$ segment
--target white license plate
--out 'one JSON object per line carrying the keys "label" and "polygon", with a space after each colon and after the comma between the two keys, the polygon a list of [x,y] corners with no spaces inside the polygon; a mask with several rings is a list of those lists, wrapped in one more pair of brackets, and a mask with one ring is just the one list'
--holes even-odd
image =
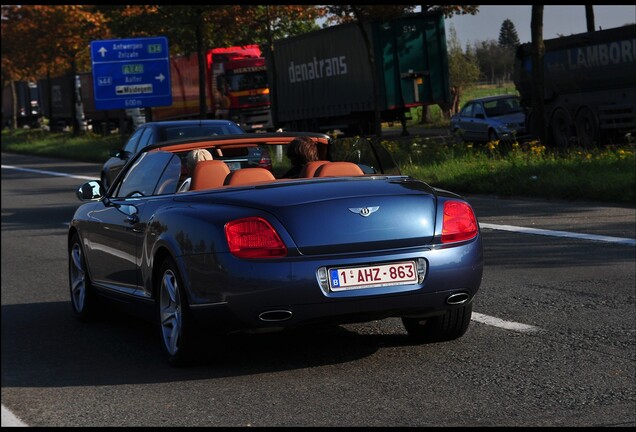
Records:
{"label": "white license plate", "polygon": [[353,289],[373,288],[412,283],[417,282],[418,278],[415,262],[410,261],[372,266],[337,268],[333,268],[329,269],[330,283],[329,281],[331,291],[341,291]]}

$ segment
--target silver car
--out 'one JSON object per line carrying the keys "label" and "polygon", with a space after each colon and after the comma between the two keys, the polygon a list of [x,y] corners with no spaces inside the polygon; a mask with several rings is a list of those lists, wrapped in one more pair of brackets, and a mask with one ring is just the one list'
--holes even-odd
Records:
{"label": "silver car", "polygon": [[527,138],[525,123],[525,113],[520,103],[520,98],[515,95],[499,95],[475,99],[468,101],[457,115],[452,116],[450,123],[451,132],[461,140],[467,142],[487,142],[500,140],[507,141],[517,141]]}

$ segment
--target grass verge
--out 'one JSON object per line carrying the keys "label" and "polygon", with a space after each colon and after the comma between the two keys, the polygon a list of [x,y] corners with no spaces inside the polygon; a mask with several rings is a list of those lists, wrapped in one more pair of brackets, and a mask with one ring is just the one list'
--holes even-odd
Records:
{"label": "grass verge", "polygon": [[[492,194],[502,196],[520,196],[572,200],[590,200],[634,205],[636,201],[636,158],[634,146],[610,146],[589,150],[571,150],[564,154],[551,151],[535,142],[506,146],[493,142],[478,146],[470,144],[451,144],[426,138],[413,137],[408,139],[386,140],[382,143],[390,150],[404,173],[425,181],[431,185],[463,194]],[[69,159],[88,162],[103,163],[109,156],[109,151],[122,147],[122,139],[118,134],[105,137],[89,133],[74,137],[68,133],[53,133],[37,130],[3,130],[2,135],[1,151]]]}

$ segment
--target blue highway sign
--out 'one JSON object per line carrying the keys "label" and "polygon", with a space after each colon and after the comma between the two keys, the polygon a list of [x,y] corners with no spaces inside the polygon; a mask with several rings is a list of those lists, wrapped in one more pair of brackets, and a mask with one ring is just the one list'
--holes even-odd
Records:
{"label": "blue highway sign", "polygon": [[163,37],[91,41],[91,52],[94,92],[95,108],[99,110],[122,109],[172,105],[169,52],[167,38]]}

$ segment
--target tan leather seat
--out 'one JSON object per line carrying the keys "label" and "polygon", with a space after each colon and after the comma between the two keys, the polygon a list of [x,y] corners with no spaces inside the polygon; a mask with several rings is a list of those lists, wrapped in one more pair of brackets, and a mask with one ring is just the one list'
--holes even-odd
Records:
{"label": "tan leather seat", "polygon": [[316,161],[311,161],[305,164],[300,171],[299,178],[307,178],[314,177],[316,170],[321,166],[325,164],[331,162],[324,160],[320,160]]}
{"label": "tan leather seat", "polygon": [[215,188],[223,186],[225,178],[231,171],[225,162],[218,160],[205,160],[197,163],[195,167],[191,182],[190,190],[197,190]]}
{"label": "tan leather seat", "polygon": [[350,162],[332,162],[327,164],[321,165],[316,171],[314,177],[323,177],[346,176],[360,176],[365,174],[358,165],[354,163]]}
{"label": "tan leather seat", "polygon": [[257,167],[245,168],[234,171],[227,175],[223,184],[231,186],[253,184],[265,182],[270,182],[275,180],[274,176],[268,169]]}

